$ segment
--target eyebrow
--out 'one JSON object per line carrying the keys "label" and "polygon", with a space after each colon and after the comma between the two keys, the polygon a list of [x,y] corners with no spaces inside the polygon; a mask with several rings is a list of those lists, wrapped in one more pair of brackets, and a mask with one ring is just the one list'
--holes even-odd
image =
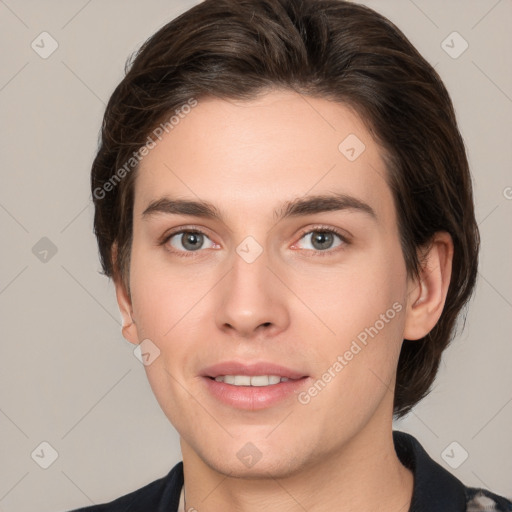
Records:
{"label": "eyebrow", "polygon": [[[273,212],[274,219],[278,221],[292,217],[298,217],[332,211],[348,210],[363,213],[377,221],[377,215],[372,207],[358,198],[349,195],[338,193],[330,194],[316,195],[300,197],[290,201],[286,201],[282,206]],[[142,214],[142,218],[146,219],[158,214],[170,214],[187,215],[224,222],[222,214],[217,207],[208,201],[181,199],[172,199],[168,197],[163,197],[150,203]]]}

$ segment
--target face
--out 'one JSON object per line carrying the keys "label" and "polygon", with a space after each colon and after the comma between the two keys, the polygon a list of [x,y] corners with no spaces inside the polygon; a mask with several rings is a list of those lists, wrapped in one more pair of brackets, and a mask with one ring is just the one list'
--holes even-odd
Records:
{"label": "face", "polygon": [[131,301],[123,297],[122,285],[117,285],[120,304],[135,321],[122,332],[133,343],[145,342],[153,360],[144,368],[160,406],[181,436],[183,453],[193,454],[213,469],[234,476],[291,474],[342,452],[356,436],[370,435],[391,425],[394,377],[407,318],[406,304],[410,288],[400,244],[396,213],[380,149],[359,117],[345,105],[276,90],[249,102],[202,99],[143,159],[136,179],[130,276]]}

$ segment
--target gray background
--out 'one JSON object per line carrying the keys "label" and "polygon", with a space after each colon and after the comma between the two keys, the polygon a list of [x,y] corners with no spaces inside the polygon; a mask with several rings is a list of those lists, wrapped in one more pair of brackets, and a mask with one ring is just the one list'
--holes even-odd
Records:
{"label": "gray background", "polygon": [[[0,439],[0,512],[58,511],[108,501],[164,475],[180,458],[178,437],[153,397],[142,365],[133,355],[134,347],[121,337],[121,323],[112,284],[97,272],[100,268],[92,225],[93,211],[89,189],[89,175],[105,103],[122,76],[126,57],[161,26],[197,2],[180,0],[122,1],[75,0],[59,1],[0,0],[0,41],[2,58],[0,67],[1,151],[0,223],[2,231],[0,279],[1,334]],[[447,351],[432,394],[396,426],[417,436],[433,457],[468,485],[489,487],[496,492],[512,497],[512,374],[511,369],[512,291],[510,220],[512,209],[511,139],[512,87],[511,49],[512,0],[393,0],[365,1],[394,21],[437,69],[452,95],[474,175],[477,214],[482,234],[481,263],[476,296],[471,304],[465,329]],[[45,60],[30,46],[34,40],[39,52],[50,50],[50,40],[39,36],[45,30],[58,42],[58,49]],[[40,466],[51,462],[52,450],[41,442],[48,442],[59,456],[46,470]],[[468,49],[455,58],[466,40]]]}

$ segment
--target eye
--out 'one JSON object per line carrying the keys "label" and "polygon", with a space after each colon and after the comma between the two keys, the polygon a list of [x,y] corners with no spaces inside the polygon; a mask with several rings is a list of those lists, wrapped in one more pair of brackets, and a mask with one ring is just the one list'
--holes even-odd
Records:
{"label": "eye", "polygon": [[[168,243],[177,252],[194,252],[199,250],[202,248],[210,248],[214,246],[214,244],[207,236],[207,235],[197,229],[191,230],[182,230],[168,235],[163,241],[164,245]],[[208,247],[203,247],[206,239],[211,243]]]}
{"label": "eye", "polygon": [[348,243],[345,237],[339,232],[331,228],[316,228],[303,234],[300,240],[304,239],[308,241],[309,246],[303,247],[303,249],[326,252]]}

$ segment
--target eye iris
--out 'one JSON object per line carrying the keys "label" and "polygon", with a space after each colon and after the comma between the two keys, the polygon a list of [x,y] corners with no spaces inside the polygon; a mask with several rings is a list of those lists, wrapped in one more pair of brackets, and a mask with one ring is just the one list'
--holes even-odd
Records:
{"label": "eye iris", "polygon": [[[312,238],[312,242],[313,246],[317,249],[324,249],[328,248],[332,245],[333,239],[333,234],[328,232],[322,232],[318,231],[313,233]],[[319,246],[315,245],[319,243]]]}
{"label": "eye iris", "polygon": [[202,244],[203,239],[203,235],[199,233],[189,232],[182,234],[181,239],[182,244],[186,249],[194,251],[198,249]]}

